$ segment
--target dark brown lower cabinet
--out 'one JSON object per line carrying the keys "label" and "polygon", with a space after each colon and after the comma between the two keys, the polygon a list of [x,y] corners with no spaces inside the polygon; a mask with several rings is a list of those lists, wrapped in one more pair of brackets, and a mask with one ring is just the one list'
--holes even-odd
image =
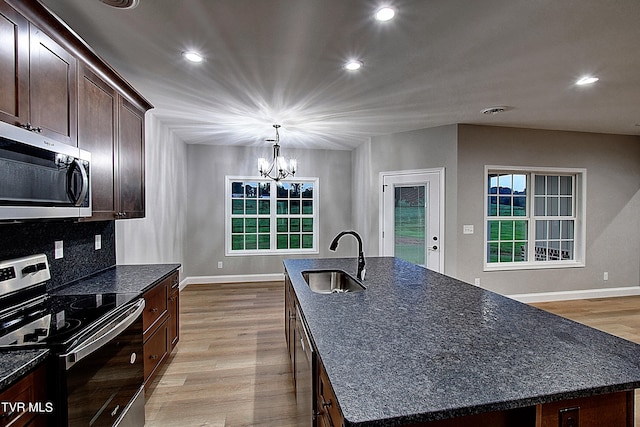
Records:
{"label": "dark brown lower cabinet", "polygon": [[179,299],[179,285],[178,276],[174,275],[172,279],[171,287],[169,291],[169,298],[168,307],[169,311],[168,330],[168,334],[170,346],[170,352],[173,351],[179,340]]}
{"label": "dark brown lower cabinet", "polygon": [[[634,391],[622,391],[603,395],[553,402],[527,407],[501,411],[490,412],[438,421],[410,424],[409,427],[464,427],[468,426],[483,427],[634,427]],[[317,401],[317,427],[344,427],[344,420],[336,399],[321,362],[318,362]]]}
{"label": "dark brown lower cabinet", "polygon": [[179,339],[179,276],[177,271],[145,292],[144,296],[146,305],[143,315],[143,341],[145,390],[147,390],[177,344]]}
{"label": "dark brown lower cabinet", "polygon": [[[0,393],[0,402],[13,403],[34,404],[37,410],[29,410],[29,407],[12,408],[7,405],[2,405],[0,417],[0,426],[22,427],[23,426],[38,427],[47,425],[46,406],[47,402],[46,389],[46,370],[45,365],[41,365],[18,381],[6,390]],[[42,409],[43,413],[37,411]]]}

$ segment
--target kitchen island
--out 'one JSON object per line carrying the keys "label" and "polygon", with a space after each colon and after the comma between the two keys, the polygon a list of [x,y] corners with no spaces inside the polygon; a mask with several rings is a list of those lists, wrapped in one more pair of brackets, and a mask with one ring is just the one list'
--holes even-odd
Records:
{"label": "kitchen island", "polygon": [[[315,410],[322,413],[330,404],[339,411],[344,426],[448,425],[505,425],[558,426],[560,416],[586,421],[600,418],[610,426],[633,426],[633,389],[640,387],[640,346],[597,330],[395,258],[368,258],[363,292],[322,294],[312,292],[301,274],[307,270],[343,270],[355,276],[357,259],[329,259],[289,259],[284,261],[287,280],[316,352],[319,372],[324,372],[336,402],[320,402]],[[464,420],[459,424],[449,422],[454,419]]]}

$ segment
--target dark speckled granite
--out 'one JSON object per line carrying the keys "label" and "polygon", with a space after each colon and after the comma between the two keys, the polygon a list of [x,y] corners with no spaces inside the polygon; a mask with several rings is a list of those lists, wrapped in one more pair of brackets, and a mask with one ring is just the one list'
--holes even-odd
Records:
{"label": "dark speckled granite", "polygon": [[[65,284],[112,266],[116,264],[115,247],[115,221],[89,222],[61,221],[43,221],[19,223],[0,223],[0,260],[5,260],[42,253],[46,254],[51,271],[51,279],[47,284],[47,290],[52,290]],[[64,257],[60,259],[54,259],[54,242],[61,239],[64,243]],[[95,235],[101,235],[102,249],[94,250]]]}
{"label": "dark speckled granite", "polygon": [[100,293],[131,293],[142,294],[151,287],[171,274],[180,267],[180,264],[146,264],[144,265],[117,265],[105,270],[71,283],[68,285],[55,290],[55,295],[74,295]]}
{"label": "dark speckled granite", "polygon": [[16,381],[28,372],[44,361],[50,352],[45,349],[36,349],[33,350],[0,351],[0,390],[3,390]]}
{"label": "dark speckled granite", "polygon": [[[50,293],[57,295],[108,293],[135,294],[140,295],[157,283],[167,277],[179,268],[181,264],[150,264],[146,265],[117,265],[54,290]],[[0,391],[17,380],[25,373],[43,361],[48,353],[48,350],[20,350],[0,352]]]}
{"label": "dark speckled granite", "polygon": [[394,258],[367,258],[366,291],[346,294],[316,294],[309,289],[301,275],[301,271],[337,268],[355,275],[356,259],[290,259],[284,261],[318,354],[324,365],[348,426],[391,426],[449,418],[478,413],[529,406],[541,403],[640,388],[640,346],[471,285]]}

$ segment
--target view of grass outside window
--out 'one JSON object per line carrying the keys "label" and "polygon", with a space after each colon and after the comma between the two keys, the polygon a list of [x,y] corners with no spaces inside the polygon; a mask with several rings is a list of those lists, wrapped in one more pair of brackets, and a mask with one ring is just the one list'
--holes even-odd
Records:
{"label": "view of grass outside window", "polygon": [[317,210],[317,179],[292,182],[261,181],[253,179],[227,177],[227,218],[228,242],[227,251],[231,253],[286,253],[316,250]]}
{"label": "view of grass outside window", "polygon": [[486,249],[486,265],[540,264],[542,262],[551,263],[575,260],[576,212],[576,174],[497,171],[489,171],[487,178]]}
{"label": "view of grass outside window", "polygon": [[395,187],[394,205],[394,236],[395,240],[394,245],[394,252],[395,256],[419,265],[425,265],[425,253],[426,214],[425,185],[420,185],[416,186],[413,185],[409,186],[399,186]]}

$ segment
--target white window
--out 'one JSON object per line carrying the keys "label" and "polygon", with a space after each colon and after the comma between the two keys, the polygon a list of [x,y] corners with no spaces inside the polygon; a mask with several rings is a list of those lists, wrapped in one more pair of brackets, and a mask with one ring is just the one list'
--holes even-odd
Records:
{"label": "white window", "polygon": [[318,178],[298,178],[294,181],[275,181],[245,177],[236,177],[226,176],[225,254],[229,255],[250,255],[306,253],[318,253],[317,244]]}
{"label": "white window", "polygon": [[510,270],[514,269],[576,267],[584,266],[585,246],[585,225],[584,218],[585,206],[586,169],[560,169],[487,166],[485,170],[485,245],[484,264],[485,270]]}

